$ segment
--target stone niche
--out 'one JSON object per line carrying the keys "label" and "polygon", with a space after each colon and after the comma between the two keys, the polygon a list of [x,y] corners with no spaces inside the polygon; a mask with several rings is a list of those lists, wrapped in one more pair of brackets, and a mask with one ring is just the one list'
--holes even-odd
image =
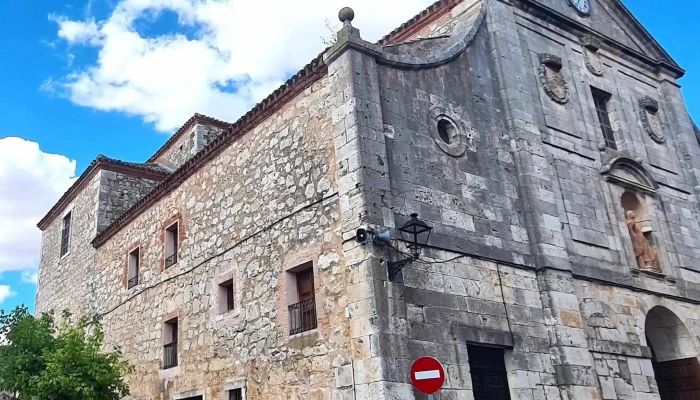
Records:
{"label": "stone niche", "polygon": [[660,259],[653,233],[651,213],[647,202],[647,197],[655,197],[658,185],[653,178],[640,162],[626,157],[619,157],[604,165],[601,172],[607,181],[614,184],[614,193],[618,193],[620,208],[623,213],[623,219],[628,229],[636,263],[639,269],[653,272],[661,273]]}

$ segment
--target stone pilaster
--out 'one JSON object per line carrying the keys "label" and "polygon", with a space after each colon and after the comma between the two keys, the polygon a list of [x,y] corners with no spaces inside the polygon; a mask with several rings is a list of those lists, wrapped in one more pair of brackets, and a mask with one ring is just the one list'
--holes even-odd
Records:
{"label": "stone pilaster", "polygon": [[[337,161],[337,178],[342,224],[343,248],[348,271],[351,277],[348,292],[352,342],[354,387],[356,398],[382,399],[391,397],[410,398],[410,385],[391,382],[390,376],[395,367],[390,358],[385,357],[384,348],[391,347],[392,339],[401,323],[399,314],[405,315],[405,305],[391,295],[394,285],[387,282],[386,266],[381,259],[386,258],[384,248],[376,248],[371,244],[361,245],[354,240],[356,230],[362,226],[378,232],[395,226],[391,209],[391,194],[376,61],[374,57],[379,51],[378,47],[361,39],[359,31],[350,24],[352,16],[347,9],[340,12],[345,27],[338,33],[338,41],[325,55],[332,92],[337,93],[334,99],[335,110],[333,114],[335,148]],[[404,309],[400,313],[395,307]]]}
{"label": "stone pilaster", "polygon": [[[531,85],[538,83],[534,80],[524,81],[533,75],[527,43],[521,41],[510,4],[500,1],[489,1],[487,5],[487,22],[493,50],[492,54],[496,66],[502,99],[505,107],[506,122],[518,178],[528,231],[533,252],[537,258],[537,280],[544,310],[545,322],[549,327],[550,354],[555,368],[558,386],[563,395],[571,399],[585,398],[590,399],[599,398],[592,359],[588,349],[577,297],[574,292],[571,269],[562,229],[557,201],[551,202],[551,195],[557,179],[547,155],[535,117],[539,106],[532,98]],[[516,343],[516,350],[521,350],[522,343]]]}
{"label": "stone pilaster", "polygon": [[672,136],[679,154],[686,164],[687,168],[683,169],[682,173],[687,175],[687,181],[695,187],[695,196],[700,195],[700,147],[697,142],[692,123],[689,116],[681,93],[680,88],[676,82],[667,78],[661,80],[660,88],[663,99],[663,106],[664,111],[668,117],[669,128],[669,132]]}

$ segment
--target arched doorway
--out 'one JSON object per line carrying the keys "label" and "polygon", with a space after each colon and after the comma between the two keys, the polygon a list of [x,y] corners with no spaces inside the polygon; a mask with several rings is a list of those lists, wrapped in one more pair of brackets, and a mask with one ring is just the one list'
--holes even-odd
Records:
{"label": "arched doorway", "polygon": [[652,363],[659,390],[661,400],[700,399],[700,365],[697,358],[698,354],[692,337],[684,324],[675,314],[665,307],[657,306],[650,310],[646,317],[645,330],[648,345],[652,352]]}

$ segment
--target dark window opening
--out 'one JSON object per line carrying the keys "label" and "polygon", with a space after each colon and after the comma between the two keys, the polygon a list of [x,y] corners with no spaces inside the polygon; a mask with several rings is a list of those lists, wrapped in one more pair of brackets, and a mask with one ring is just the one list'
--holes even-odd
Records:
{"label": "dark window opening", "polygon": [[595,107],[601,130],[606,146],[617,151],[617,146],[608,110],[608,103],[611,97],[610,94],[595,88],[591,88]]}
{"label": "dark window opening", "polygon": [[61,246],[60,255],[62,256],[68,253],[70,242],[70,234],[71,222],[72,212],[70,212],[63,217],[63,222],[61,238]]}
{"label": "dark window opening", "polygon": [[129,253],[127,283],[127,288],[129,289],[137,285],[138,285],[138,279],[140,264],[140,250],[141,249],[137,248]]}
{"label": "dark window opening", "polygon": [[510,397],[503,349],[469,345],[468,352],[473,390],[474,400],[510,400]]}
{"label": "dark window opening", "polygon": [[234,284],[232,279],[219,284],[219,298],[220,312],[227,312],[235,309]]}
{"label": "dark window opening", "polygon": [[456,128],[452,122],[446,119],[439,119],[437,127],[439,136],[442,141],[447,144],[451,144],[453,136],[454,138]]}
{"label": "dark window opening", "polygon": [[228,400],[243,400],[242,391],[241,387],[237,389],[234,389],[229,391],[229,393]]}
{"label": "dark window opening", "polygon": [[289,305],[290,334],[292,335],[315,329],[317,326],[317,317],[316,310],[314,281],[312,263],[307,263],[298,270],[292,273],[293,282],[296,290],[296,303]]}
{"label": "dark window opening", "polygon": [[172,368],[178,365],[178,356],[177,352],[178,342],[178,322],[177,317],[173,319],[165,322],[164,331],[164,351],[163,368],[166,369]]}
{"label": "dark window opening", "polygon": [[178,259],[177,253],[178,253],[179,228],[179,224],[177,222],[166,228],[165,236],[165,267],[166,269],[172,266],[177,263]]}

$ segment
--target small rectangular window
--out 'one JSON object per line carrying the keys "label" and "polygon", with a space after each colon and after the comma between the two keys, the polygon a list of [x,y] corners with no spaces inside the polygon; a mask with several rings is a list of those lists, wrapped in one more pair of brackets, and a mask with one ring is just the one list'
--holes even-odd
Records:
{"label": "small rectangular window", "polygon": [[596,112],[605,143],[607,147],[612,149],[617,150],[617,146],[610,118],[608,107],[608,103],[611,97],[610,94],[596,88],[591,87]]}
{"label": "small rectangular window", "polygon": [[165,322],[164,331],[164,343],[163,366],[164,369],[172,368],[178,365],[178,356],[177,352],[178,344],[178,319],[175,318]]}
{"label": "small rectangular window", "polygon": [[233,310],[235,307],[234,291],[235,287],[232,279],[231,279],[219,284],[219,309],[221,313],[224,313]]}
{"label": "small rectangular window", "polygon": [[62,256],[68,253],[70,244],[70,236],[71,220],[72,212],[70,212],[63,217],[63,221],[61,239],[61,244],[60,255]]}
{"label": "small rectangular window", "polygon": [[137,285],[138,285],[138,281],[140,262],[140,248],[136,248],[129,253],[128,265],[127,284],[127,288],[129,289]]}
{"label": "small rectangular window", "polygon": [[165,236],[165,267],[166,269],[176,264],[178,260],[178,249],[179,229],[179,225],[177,222],[166,228]]}
{"label": "small rectangular window", "polygon": [[242,389],[240,388],[236,389],[234,389],[229,391],[229,393],[228,400],[243,400],[243,396]]}
{"label": "small rectangular window", "polygon": [[288,284],[292,285],[290,289],[295,290],[295,295],[291,296],[293,303],[288,306],[289,319],[290,325],[290,335],[296,334],[315,329],[317,328],[317,317],[315,299],[315,292],[313,270],[313,263],[309,262],[289,271],[289,277]]}

